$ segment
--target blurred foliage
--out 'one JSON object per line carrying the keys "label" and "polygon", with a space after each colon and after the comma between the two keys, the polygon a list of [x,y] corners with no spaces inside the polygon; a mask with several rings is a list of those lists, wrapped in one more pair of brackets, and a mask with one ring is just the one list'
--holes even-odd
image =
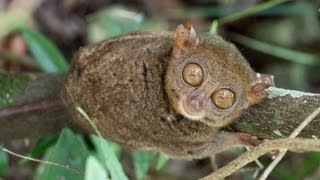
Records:
{"label": "blurred foliage", "polygon": [[103,9],[93,14],[88,17],[88,37],[90,42],[98,42],[108,38],[140,29],[147,30],[164,30],[168,29],[168,24],[164,21],[160,19],[154,19],[148,18],[142,13],[137,12],[129,9],[122,6],[112,6],[105,9]]}
{"label": "blurred foliage", "polygon": [[292,62],[301,64],[306,65],[320,65],[320,56],[318,55],[290,49],[275,45],[273,45],[260,41],[235,33],[229,33],[231,39],[236,42],[261,52],[281,58]]}
{"label": "blurred foliage", "polygon": [[15,101],[15,98],[23,93],[21,90],[25,88],[30,81],[30,77],[28,75],[24,74],[20,74],[15,76],[16,77],[11,76],[5,72],[1,70],[0,71],[0,80],[1,84],[0,93],[0,108],[2,108],[11,104]]}
{"label": "blurred foliage", "polygon": [[2,176],[8,167],[9,163],[8,156],[6,152],[4,152],[1,148],[0,151],[0,177]]}
{"label": "blurred foliage", "polygon": [[250,16],[259,13],[257,12],[262,12],[265,10],[269,9],[287,1],[290,1],[288,0],[272,0],[264,2],[254,5],[256,6],[251,6],[247,8],[237,12],[235,12],[231,14],[226,16],[219,19],[219,24],[224,24],[231,23],[242,18]]}
{"label": "blurred foliage", "polygon": [[10,11],[12,12],[4,13],[6,14],[0,12],[0,34],[2,33],[9,32],[14,30],[18,27],[20,26],[24,26],[28,24],[30,24],[31,20],[30,14],[25,13],[27,12],[19,11]]}
{"label": "blurred foliage", "polygon": [[266,16],[291,15],[295,15],[300,13],[300,7],[296,3],[286,4],[280,4],[289,0],[269,0],[259,4],[253,5],[253,1],[244,1],[241,3],[237,3],[237,1],[220,1],[219,5],[215,6],[205,6],[191,7],[183,9],[176,10],[172,13],[175,15],[194,17],[194,16],[213,17],[228,17],[228,23],[232,22],[251,15],[260,16]]}
{"label": "blurred foliage", "polygon": [[160,171],[158,170],[160,170],[166,165],[169,159],[170,158],[160,153],[159,156],[158,161],[157,159],[156,168],[155,166],[156,170]]}
{"label": "blurred foliage", "polygon": [[95,42],[100,41],[103,39],[111,37],[132,31],[136,30],[140,27],[144,20],[144,15],[141,13],[134,12],[120,6],[114,6],[100,11],[89,17],[88,32],[89,30],[89,39],[91,42]]}
{"label": "blurred foliage", "polygon": [[283,165],[280,164],[273,172],[273,175],[279,179],[283,179],[298,180],[302,179],[308,175],[312,174],[320,165],[320,152],[309,152],[311,153],[306,153],[306,156],[302,159],[296,161],[295,160],[296,164],[294,164],[295,168],[295,170],[292,170],[292,168],[289,169],[285,164]]}
{"label": "blurred foliage", "polygon": [[[66,165],[81,172],[85,172],[85,179],[96,179],[96,177],[101,177],[98,179],[106,179],[103,177],[108,177],[109,173],[111,179],[124,180],[128,179],[116,154],[120,153],[118,144],[106,140],[95,135],[91,135],[91,140],[95,147],[95,151],[90,151],[82,137],[74,133],[68,129],[63,129],[56,144],[47,151],[44,160]],[[41,164],[38,168],[35,179],[82,179],[82,177],[75,173],[69,170],[64,168],[46,164]],[[138,179],[143,179],[149,167],[151,161],[155,156],[157,152],[150,152],[148,153],[135,151],[133,153],[134,161],[133,161],[136,171]],[[48,146],[55,140],[54,136],[50,139],[45,139],[39,142],[37,146],[34,147],[32,152],[38,152],[44,150],[46,145]]]}
{"label": "blurred foliage", "polygon": [[301,178],[306,176],[307,175],[311,174],[313,172],[318,168],[319,168],[320,164],[320,152],[311,152],[307,154],[307,156],[302,162],[298,168],[301,174],[302,174]]}
{"label": "blurred foliage", "polygon": [[148,152],[140,151],[134,151],[132,154],[134,165],[134,166],[136,177],[138,180],[142,180],[146,174],[149,168],[151,161],[155,158],[156,154],[156,152],[152,151]]}
{"label": "blurred foliage", "polygon": [[[276,86],[301,90],[307,89],[309,68],[314,66],[319,67],[320,61],[320,56],[317,49],[308,52],[308,48],[298,46],[302,43],[309,43],[319,39],[320,30],[319,21],[319,13],[315,3],[320,5],[320,1],[292,1],[288,3],[282,3],[290,0],[271,0],[260,3],[253,6],[253,1],[245,1],[241,2],[234,0],[217,0],[218,6],[189,6],[181,9],[177,9],[167,12],[172,16],[203,18],[214,17],[209,32],[216,35],[220,27],[224,28],[226,36],[235,42],[256,51],[272,56],[276,63],[267,60],[263,69],[267,72],[275,75]],[[70,130],[64,129],[58,138],[54,137],[40,139],[27,156],[38,157],[46,151],[44,159],[50,161],[69,165],[85,174],[84,179],[128,179],[119,160],[122,154],[122,148],[119,144],[105,140],[98,136],[92,135],[90,140],[94,146],[93,150],[88,148],[83,138]],[[153,17],[133,8],[117,5],[102,8],[86,16],[87,36],[89,42],[96,42],[111,37],[139,29],[148,30],[168,30],[171,24],[161,17]],[[45,36],[41,33],[28,27],[31,23],[31,17],[22,12],[11,12],[0,16],[0,33],[8,32],[18,28],[22,33],[30,51],[37,62],[41,66],[43,71],[49,73],[64,72],[68,71],[68,64],[59,49]],[[309,153],[304,160],[295,164],[296,170],[288,169],[284,164],[274,171],[274,175],[279,179],[301,179],[314,171],[320,164],[320,153]],[[157,152],[145,152],[133,151],[132,156],[132,161],[137,179],[143,179],[155,160],[155,169],[159,170],[167,164],[169,158],[160,154],[156,160]],[[0,90],[0,108],[12,103],[15,97],[21,93],[16,91],[17,87],[24,86],[29,82],[29,77],[24,75],[19,78],[10,79],[0,70],[0,80],[4,85]],[[83,179],[79,175],[63,168],[45,164],[41,164],[38,168],[35,179]],[[250,28],[241,27],[241,33],[235,33],[238,20],[252,15],[256,16],[250,22]],[[0,150],[0,175],[8,167],[8,159],[6,154]],[[320,68],[316,68],[311,73],[316,74],[320,73]],[[236,22],[234,26],[231,22]],[[231,27],[225,26],[226,23]]]}
{"label": "blurred foliage", "polygon": [[53,43],[40,33],[36,31],[34,31],[30,29],[25,26],[21,26],[20,25],[19,30],[23,35],[28,45],[30,50],[38,63],[44,71],[50,73],[67,72],[68,68],[68,65],[65,59],[61,53],[55,46]]}
{"label": "blurred foliage", "polygon": [[218,20],[214,20],[211,24],[209,31],[209,33],[214,34],[218,34],[218,27],[219,23],[218,25]]}
{"label": "blurred foliage", "polygon": [[[253,37],[266,42],[287,47],[293,47],[297,44],[301,44],[301,42],[311,42],[315,39],[319,38],[320,31],[320,27],[318,17],[318,10],[311,1],[298,1],[295,3],[289,4],[286,6],[295,6],[291,8],[298,12],[289,16],[283,17],[278,19],[266,20],[261,23],[259,22],[252,26],[250,33]],[[284,8],[281,10],[285,12]]]}
{"label": "blurred foliage", "polygon": [[100,163],[94,156],[91,155],[87,158],[85,171],[85,175],[84,179],[87,180],[108,180],[109,178],[107,172]]}
{"label": "blurred foliage", "polygon": [[100,161],[110,174],[111,178],[111,179],[124,180],[128,179],[123,170],[121,164],[117,158],[116,155],[111,146],[110,146],[108,141],[100,137],[93,135],[91,135],[91,139],[96,148],[97,152],[97,156]]}
{"label": "blurred foliage", "polygon": [[122,151],[122,146],[119,144],[112,141],[108,141],[108,146],[110,146],[110,147],[115,154],[118,159],[121,157]]}
{"label": "blurred foliage", "polygon": [[[70,129],[64,129],[61,133],[57,142],[54,147],[50,148],[46,153],[44,160],[57,163],[63,164],[68,166],[81,172],[84,172],[85,168],[85,162],[89,154],[89,151],[82,137],[73,133]],[[35,175],[35,179],[41,180],[46,179],[50,180],[51,179],[71,179],[75,180],[78,179],[82,179],[80,175],[76,173],[61,167],[45,164],[40,164]]]}
{"label": "blurred foliage", "polygon": [[[52,136],[48,137],[39,138],[37,141],[37,142],[31,149],[27,155],[29,157],[33,157],[33,158],[42,156],[46,151],[49,148],[55,144],[56,144],[57,140],[58,140],[58,136]],[[21,159],[20,164],[24,164],[25,163],[29,161],[26,159]]]}
{"label": "blurred foliage", "polygon": [[[119,155],[121,152],[121,147],[116,143],[106,140],[102,138],[100,133],[91,119],[85,111],[81,107],[77,107],[78,112],[86,119],[95,130],[99,136],[92,135],[91,140],[95,146],[97,150],[97,156],[101,163],[105,166],[106,170],[110,173],[111,179],[117,179],[121,180],[124,179],[128,179],[124,172],[122,168],[121,163],[118,161]],[[156,153],[152,151],[148,152],[134,151],[132,152],[133,162],[135,172],[137,179],[143,179],[146,174],[148,170],[150,165],[150,161],[155,157]]]}
{"label": "blurred foliage", "polygon": [[299,64],[291,63],[290,64],[286,63],[280,63],[276,65],[270,65],[266,71],[271,74],[274,75],[275,79],[274,79],[276,86],[278,86],[282,88],[300,90],[300,91],[304,91],[306,90],[308,86],[306,74],[307,72],[307,67]]}

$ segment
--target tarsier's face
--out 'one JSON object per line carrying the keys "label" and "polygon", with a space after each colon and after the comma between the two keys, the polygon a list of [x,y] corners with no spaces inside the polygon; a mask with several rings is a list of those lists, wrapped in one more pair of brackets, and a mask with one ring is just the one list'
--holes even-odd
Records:
{"label": "tarsier's face", "polygon": [[178,113],[192,120],[202,121],[211,125],[220,127],[228,124],[240,115],[241,111],[251,105],[259,102],[267,96],[265,89],[267,85],[259,83],[255,73],[243,57],[233,45],[218,37],[201,37],[197,38],[192,27],[188,28],[184,25],[180,25],[177,29],[175,34],[172,57],[169,64],[166,81],[166,91],[173,109]]}

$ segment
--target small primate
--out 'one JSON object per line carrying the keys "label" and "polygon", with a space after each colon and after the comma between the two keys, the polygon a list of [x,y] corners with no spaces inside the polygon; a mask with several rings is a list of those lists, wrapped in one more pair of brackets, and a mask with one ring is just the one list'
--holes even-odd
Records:
{"label": "small primate", "polygon": [[227,149],[234,145],[255,146],[262,142],[249,134],[222,131],[222,129],[237,119],[246,108],[263,100],[268,96],[266,89],[271,84],[261,79],[261,75],[254,72],[248,63],[235,46],[218,36],[201,34],[197,35],[190,21],[184,24],[179,25],[174,33],[164,32],[136,32],[116,37],[82,48],[74,59],[62,93],[62,98],[66,106],[73,116],[73,121],[81,125],[84,129],[94,131],[89,124],[75,108],[79,106],[85,110],[104,137],[130,147],[145,150],[154,149],[164,153],[173,158],[190,159],[207,157]]}

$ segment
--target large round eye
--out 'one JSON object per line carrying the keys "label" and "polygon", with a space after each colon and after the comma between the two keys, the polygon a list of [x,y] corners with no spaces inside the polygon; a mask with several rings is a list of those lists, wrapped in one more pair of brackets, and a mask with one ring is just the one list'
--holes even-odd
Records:
{"label": "large round eye", "polygon": [[235,100],[235,96],[234,92],[229,89],[225,88],[223,88],[216,91],[211,95],[211,99],[215,106],[221,109],[225,109],[229,108],[234,104]]}
{"label": "large round eye", "polygon": [[202,83],[204,75],[202,67],[198,64],[194,63],[190,63],[186,65],[183,70],[182,73],[183,80],[189,85],[194,87],[198,86]]}

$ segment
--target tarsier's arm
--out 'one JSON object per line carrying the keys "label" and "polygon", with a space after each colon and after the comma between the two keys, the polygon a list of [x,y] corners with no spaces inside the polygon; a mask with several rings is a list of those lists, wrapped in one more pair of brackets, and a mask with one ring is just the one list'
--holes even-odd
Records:
{"label": "tarsier's arm", "polygon": [[204,147],[198,149],[198,150],[189,153],[191,159],[196,159],[205,157],[209,157],[229,149],[232,147],[242,145],[242,146],[253,147],[258,145],[262,143],[262,141],[251,135],[247,133],[240,133],[230,132],[220,131],[213,139],[211,143],[209,143]]}

